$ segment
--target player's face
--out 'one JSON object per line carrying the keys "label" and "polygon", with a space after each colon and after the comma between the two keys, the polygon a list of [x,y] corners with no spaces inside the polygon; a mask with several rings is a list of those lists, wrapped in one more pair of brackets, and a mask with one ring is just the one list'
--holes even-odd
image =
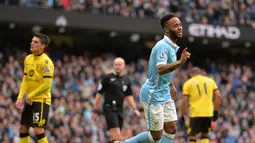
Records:
{"label": "player's face", "polygon": [[36,53],[37,54],[42,52],[45,46],[45,45],[41,43],[41,40],[37,37],[33,37],[31,43],[30,51],[33,53]]}
{"label": "player's face", "polygon": [[169,33],[171,36],[172,37],[178,39],[182,38],[182,24],[180,20],[178,19],[180,18],[175,17],[173,18],[168,21],[166,26],[169,31]]}
{"label": "player's face", "polygon": [[118,60],[114,62],[114,71],[118,74],[122,73],[125,67],[125,65],[124,61]]}

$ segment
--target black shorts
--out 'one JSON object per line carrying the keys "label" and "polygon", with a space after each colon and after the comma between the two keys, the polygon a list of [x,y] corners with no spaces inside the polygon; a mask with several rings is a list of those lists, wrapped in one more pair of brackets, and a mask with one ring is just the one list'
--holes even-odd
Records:
{"label": "black shorts", "polygon": [[123,119],[121,115],[116,112],[105,112],[104,115],[105,117],[108,130],[110,130],[112,128],[119,128],[121,129],[123,125]]}
{"label": "black shorts", "polygon": [[47,104],[42,102],[33,102],[33,105],[25,104],[21,117],[21,125],[29,126],[34,127],[38,127],[45,128],[46,124],[47,126],[48,116],[50,107],[51,106]]}
{"label": "black shorts", "polygon": [[189,133],[191,135],[195,135],[201,132],[204,133],[205,133],[209,132],[211,125],[212,117],[193,117],[195,118],[190,118],[190,122]]}

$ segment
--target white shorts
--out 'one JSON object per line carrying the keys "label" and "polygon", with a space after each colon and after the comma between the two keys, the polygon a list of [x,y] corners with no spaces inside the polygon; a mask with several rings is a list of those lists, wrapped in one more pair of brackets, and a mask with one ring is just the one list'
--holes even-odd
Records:
{"label": "white shorts", "polygon": [[143,101],[141,101],[141,105],[142,105],[144,110],[146,121],[147,119],[148,130],[153,131],[158,131],[163,129],[164,122],[170,122],[175,121],[177,120],[177,116],[175,104],[173,100],[169,100],[169,101],[163,104],[149,104]]}

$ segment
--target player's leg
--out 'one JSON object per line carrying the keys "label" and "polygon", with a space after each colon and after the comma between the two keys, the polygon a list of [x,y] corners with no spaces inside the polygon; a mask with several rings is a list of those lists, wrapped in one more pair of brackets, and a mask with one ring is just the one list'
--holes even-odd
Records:
{"label": "player's leg", "polygon": [[47,137],[45,135],[45,131],[44,127],[45,128],[47,124],[48,117],[50,106],[48,104],[41,102],[33,102],[32,107],[33,105],[33,125],[34,131],[36,135],[38,143],[48,143]]}
{"label": "player's leg", "polygon": [[141,104],[144,110],[146,121],[147,119],[148,129],[150,131],[144,132],[143,132],[133,137],[122,142],[120,143],[153,143],[159,141],[161,137],[163,129],[163,105],[161,104],[149,104],[145,102],[141,101]]}
{"label": "player's leg", "polygon": [[20,143],[30,143],[29,129],[31,124],[32,124],[33,115],[32,114],[32,106],[28,104],[25,104],[23,111],[22,112],[20,125],[21,124],[19,131],[20,133]]}
{"label": "player's leg", "polygon": [[211,117],[206,117],[202,118],[202,124],[201,131],[202,129],[201,133],[202,131],[201,135],[201,139],[200,143],[209,143],[208,133],[211,127]]}
{"label": "player's leg", "polygon": [[196,137],[198,133],[202,132],[201,131],[202,121],[201,123],[201,118],[197,117],[193,118],[190,118],[190,130],[188,134],[189,134],[189,143],[196,143],[197,137]]}
{"label": "player's leg", "polygon": [[104,116],[105,114],[105,117],[107,126],[110,131],[110,141],[111,143],[115,141],[116,140],[120,140],[121,138],[120,139],[121,134],[120,129],[119,121],[117,113],[113,112],[105,112]]}
{"label": "player's leg", "polygon": [[174,139],[177,128],[176,126],[177,116],[175,105],[173,100],[172,100],[168,101],[168,102],[164,104],[164,131],[160,141],[160,143],[172,143]]}

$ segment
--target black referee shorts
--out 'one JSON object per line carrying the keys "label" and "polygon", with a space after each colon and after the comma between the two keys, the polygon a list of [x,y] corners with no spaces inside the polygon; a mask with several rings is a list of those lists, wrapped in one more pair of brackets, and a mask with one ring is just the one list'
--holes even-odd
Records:
{"label": "black referee shorts", "polygon": [[196,134],[203,132],[201,133],[205,133],[209,132],[209,131],[211,127],[211,125],[212,117],[192,117],[194,118],[190,118],[190,125],[188,133],[190,135],[198,135]]}
{"label": "black referee shorts", "polygon": [[38,127],[45,128],[45,127],[47,124],[49,112],[50,106],[48,104],[41,102],[33,102],[32,105],[27,104],[26,103],[21,116],[21,125],[29,126],[34,127]]}
{"label": "black referee shorts", "polygon": [[105,117],[108,130],[110,130],[112,128],[119,128],[121,129],[123,125],[123,117],[119,114],[116,112],[105,112],[104,115]]}

